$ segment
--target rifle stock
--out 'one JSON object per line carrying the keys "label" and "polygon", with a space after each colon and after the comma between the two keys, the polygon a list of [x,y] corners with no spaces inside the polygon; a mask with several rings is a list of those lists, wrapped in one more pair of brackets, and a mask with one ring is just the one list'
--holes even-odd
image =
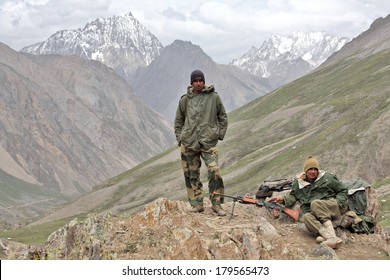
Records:
{"label": "rifle stock", "polygon": [[279,213],[278,215],[279,210],[281,211],[291,218],[296,222],[299,220],[300,210],[295,210],[288,208],[287,208],[283,205],[273,202],[260,201],[247,196],[231,196],[222,194],[217,192],[213,192],[214,195],[219,195],[231,198],[235,201],[239,201],[245,204],[253,204],[260,207],[265,207],[273,210],[274,216],[278,217]]}
{"label": "rifle stock", "polygon": [[284,207],[282,210],[285,214],[292,218],[296,223],[299,219],[300,212],[299,210],[295,210],[288,208]]}

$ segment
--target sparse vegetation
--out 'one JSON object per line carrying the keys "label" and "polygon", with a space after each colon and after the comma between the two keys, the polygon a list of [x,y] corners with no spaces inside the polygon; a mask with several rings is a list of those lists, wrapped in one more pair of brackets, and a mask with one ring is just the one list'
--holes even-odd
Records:
{"label": "sparse vegetation", "polygon": [[126,248],[124,250],[125,253],[133,254],[137,252],[137,243],[135,242],[127,242],[126,244]]}
{"label": "sparse vegetation", "polygon": [[[62,227],[68,223],[76,217],[69,217],[69,218],[53,221],[45,224],[30,226],[3,231],[0,232],[0,238],[4,238],[13,240],[13,241],[31,245],[36,244],[44,244],[51,233]],[[86,215],[81,215],[77,217],[79,220],[85,219]]]}

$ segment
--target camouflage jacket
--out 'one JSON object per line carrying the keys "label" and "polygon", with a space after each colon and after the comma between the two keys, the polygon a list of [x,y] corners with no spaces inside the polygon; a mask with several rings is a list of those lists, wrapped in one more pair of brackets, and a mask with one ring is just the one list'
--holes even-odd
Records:
{"label": "camouflage jacket", "polygon": [[302,215],[310,211],[310,204],[313,200],[318,199],[324,200],[334,198],[336,199],[340,207],[341,207],[347,202],[348,198],[348,189],[343,183],[338,180],[336,176],[328,172],[320,171],[320,173],[314,184],[304,180],[305,176],[304,173],[297,176],[297,178],[293,181],[292,185],[292,189],[290,193],[284,197],[284,202],[287,207],[291,207],[298,201],[301,205]]}
{"label": "camouflage jacket", "polygon": [[187,148],[193,150],[198,151],[202,148],[209,149],[215,146],[219,140],[223,140],[226,133],[228,124],[227,115],[224,106],[220,97],[214,90],[214,86],[204,86],[203,91],[194,95],[192,86],[189,86],[186,94],[181,97],[177,109],[174,124],[174,129],[177,141],[179,145],[182,144]]}

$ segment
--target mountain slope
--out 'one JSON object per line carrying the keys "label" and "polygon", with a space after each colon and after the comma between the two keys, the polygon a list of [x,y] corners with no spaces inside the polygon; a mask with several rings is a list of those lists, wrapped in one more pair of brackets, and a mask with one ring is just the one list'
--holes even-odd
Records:
{"label": "mountain slope", "polygon": [[66,196],[57,191],[44,186],[29,183],[14,177],[0,170],[0,190],[1,194],[0,199],[0,214],[1,218],[0,223],[0,229],[10,229],[16,226],[22,226],[48,213],[53,209],[70,201],[69,197]]}
{"label": "mountain slope", "polygon": [[84,60],[76,56],[68,57],[51,55],[45,56],[34,56],[16,52],[1,43],[0,48],[0,132],[2,136],[0,143],[1,169],[8,174],[33,184],[40,185],[67,196],[77,196],[90,190],[92,186],[107,178],[126,170],[164,150],[173,144],[174,139],[171,125],[160,115],[143,104],[133,93],[125,81],[111,69],[99,62]]}
{"label": "mountain slope", "polygon": [[385,18],[379,18],[372,23],[369,29],[359,36],[347,44],[339,51],[330,56],[328,60],[321,66],[326,66],[332,63],[336,62],[349,56],[353,55],[357,56],[358,59],[362,57],[366,57],[377,52],[388,49],[390,48],[390,42],[388,39],[390,36],[390,14]]}

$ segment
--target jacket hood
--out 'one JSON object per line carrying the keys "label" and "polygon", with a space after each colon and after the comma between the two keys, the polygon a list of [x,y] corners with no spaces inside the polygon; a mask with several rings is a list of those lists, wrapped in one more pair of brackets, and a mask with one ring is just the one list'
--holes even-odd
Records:
{"label": "jacket hood", "polygon": [[[211,93],[215,91],[215,89],[213,85],[208,86],[206,85],[205,84],[201,93],[206,94],[207,94]],[[187,93],[186,95],[190,98],[191,98],[197,94],[194,94],[193,91],[193,86],[188,86],[187,89]]]}
{"label": "jacket hood", "polygon": [[[304,172],[296,175],[297,181],[298,179],[299,188],[301,189],[309,185],[311,184],[305,180],[305,176],[306,176]],[[316,180],[314,181],[317,181],[322,177],[324,176],[325,172],[324,170],[319,170],[319,174]]]}

